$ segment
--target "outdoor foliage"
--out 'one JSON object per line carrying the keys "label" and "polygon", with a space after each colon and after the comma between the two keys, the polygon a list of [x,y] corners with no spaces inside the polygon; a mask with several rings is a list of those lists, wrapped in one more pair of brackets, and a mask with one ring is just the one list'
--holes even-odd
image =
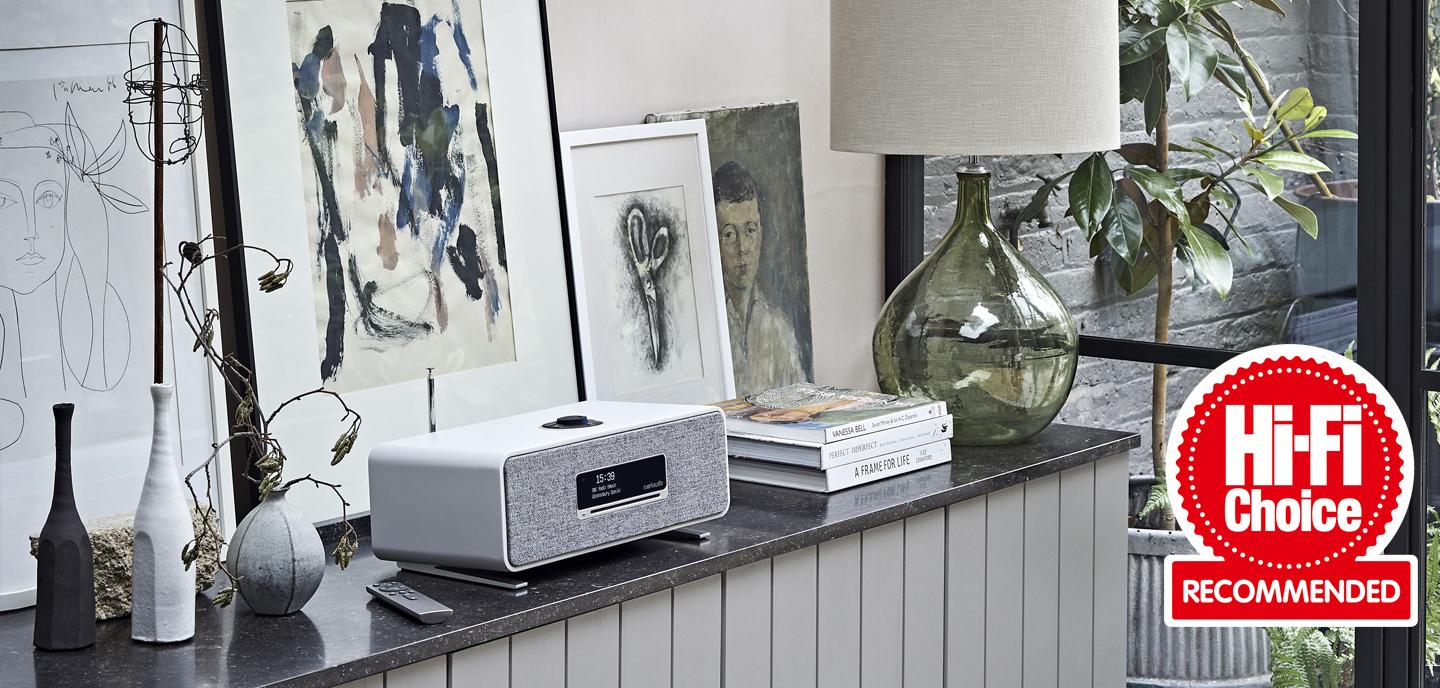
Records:
{"label": "outdoor foliage", "polygon": [[[1142,105],[1148,141],[1124,144],[1118,151],[1091,154],[1068,172],[1045,182],[1020,214],[1019,222],[1037,218],[1066,181],[1066,212],[1087,236],[1091,258],[1113,254],[1117,284],[1131,294],[1157,283],[1155,342],[1167,342],[1174,282],[1173,263],[1178,259],[1190,277],[1209,285],[1223,299],[1233,284],[1232,248],[1248,245],[1236,221],[1247,186],[1289,214],[1310,237],[1318,236],[1318,220],[1312,210],[1285,196],[1284,173],[1309,174],[1323,192],[1329,191],[1319,175],[1330,171],[1327,165],[1305,152],[1304,143],[1320,139],[1354,139],[1353,132],[1323,127],[1328,109],[1315,103],[1309,89],[1301,86],[1276,95],[1221,10],[1257,8],[1284,16],[1278,0],[1120,0],[1120,77],[1122,102]],[[1238,124],[1227,139],[1215,141],[1196,136],[1182,143],[1170,141],[1171,98],[1194,98],[1215,81],[1235,97]],[[1162,509],[1166,527],[1174,527],[1165,494],[1165,366],[1157,364],[1152,382],[1152,444],[1156,483],[1146,510]]]}
{"label": "outdoor foliage", "polygon": [[1267,628],[1271,649],[1272,688],[1343,688],[1354,685],[1353,669],[1355,648],[1354,628],[1333,628],[1296,627],[1292,628]]}

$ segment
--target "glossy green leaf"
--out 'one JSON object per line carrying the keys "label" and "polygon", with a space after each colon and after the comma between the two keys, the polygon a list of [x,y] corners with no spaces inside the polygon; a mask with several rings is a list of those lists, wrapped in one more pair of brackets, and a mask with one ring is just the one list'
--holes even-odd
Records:
{"label": "glossy green leaf", "polygon": [[1317,129],[1295,137],[1300,139],[1317,138],[1346,139],[1353,140],[1358,138],[1357,134],[1348,130],[1338,129]]}
{"label": "glossy green leaf", "polygon": [[1233,280],[1233,266],[1229,255],[1220,242],[1205,231],[1185,223],[1181,228],[1191,254],[1192,265],[1198,275],[1216,289],[1221,298],[1227,297]]}
{"label": "glossy green leaf", "polygon": [[1154,70],[1153,64],[1146,59],[1129,64],[1122,65],[1120,69],[1121,103],[1125,103],[1132,100],[1143,102],[1151,87]]}
{"label": "glossy green leaf", "polygon": [[1153,80],[1151,86],[1144,99],[1143,106],[1146,129],[1147,133],[1153,133],[1158,125],[1161,115],[1168,108],[1168,93],[1170,86],[1170,71],[1163,60],[1155,59],[1146,62],[1154,67]]}
{"label": "glossy green leaf", "polygon": [[1095,153],[1086,158],[1076,169],[1069,187],[1069,199],[1071,211],[1078,225],[1088,236],[1100,231],[1103,220],[1111,207],[1114,185],[1110,169],[1103,153]]}
{"label": "glossy green leaf", "polygon": [[1273,150],[1258,156],[1255,160],[1273,169],[1284,170],[1305,173],[1329,172],[1330,168],[1322,162],[1306,154],[1288,150]]}
{"label": "glossy green leaf", "polygon": [[1151,197],[1161,204],[1168,211],[1183,223],[1188,225],[1188,210],[1184,201],[1181,188],[1176,182],[1155,170],[1143,167],[1131,167],[1126,170],[1126,174],[1132,179]]}
{"label": "glossy green leaf", "polygon": [[1073,170],[1046,182],[1036,191],[1030,202],[1021,210],[1015,222],[1020,223],[1028,222],[1040,217],[1049,201],[1050,197],[1061,182],[1073,174]]}
{"label": "glossy green leaf", "polygon": [[1282,196],[1273,199],[1275,203],[1291,215],[1311,238],[1318,238],[1318,220],[1316,214],[1309,208],[1294,202]]}
{"label": "glossy green leaf", "polygon": [[1127,162],[1134,165],[1143,165],[1154,167],[1158,165],[1157,150],[1155,144],[1147,141],[1123,144],[1116,152]]}
{"label": "glossy green leaf", "polygon": [[1125,65],[1140,62],[1164,47],[1166,40],[1165,25],[1153,26],[1145,24],[1126,25],[1119,33],[1120,51],[1120,64]]}
{"label": "glossy green leaf", "polygon": [[1298,87],[1281,95],[1276,101],[1270,112],[1271,116],[1277,120],[1288,121],[1303,120],[1310,114],[1314,107],[1313,97],[1309,89],[1305,87]]}
{"label": "glossy green leaf", "polygon": [[1309,131],[1318,127],[1328,115],[1328,108],[1317,104],[1305,118],[1303,125],[1303,131]]}
{"label": "glossy green leaf", "polygon": [[1218,62],[1218,53],[1203,32],[1199,29],[1191,27],[1184,21],[1175,21],[1168,26],[1166,33],[1166,45],[1171,68],[1181,81],[1187,99],[1191,99],[1200,93],[1216,69]]}
{"label": "glossy green leaf", "polygon": [[1282,16],[1286,14],[1285,10],[1277,3],[1273,0],[1250,0],[1256,5],[1276,13]]}
{"label": "glossy green leaf", "polygon": [[1143,235],[1143,223],[1139,207],[1126,193],[1115,193],[1114,204],[1105,228],[1105,237],[1107,242],[1123,260],[1132,265],[1138,256]]}
{"label": "glossy green leaf", "polygon": [[1263,141],[1266,137],[1265,131],[1258,127],[1252,122],[1247,119],[1243,121],[1244,128],[1249,136],[1251,141],[1257,143]]}
{"label": "glossy green leaf", "polygon": [[1217,53],[1217,63],[1214,75],[1221,83],[1235,95],[1243,111],[1248,114],[1253,110],[1253,97],[1249,84],[1248,76],[1242,64],[1233,56],[1227,53]]}
{"label": "glossy green leaf", "polygon": [[1233,155],[1229,151],[1222,147],[1201,137],[1196,136],[1192,138],[1192,141],[1204,147],[1212,150],[1228,158],[1233,158]]}
{"label": "glossy green leaf", "polygon": [[1180,184],[1193,180],[1213,177],[1214,175],[1210,172],[1196,168],[1189,167],[1175,166],[1167,169],[1165,175]]}
{"label": "glossy green leaf", "polygon": [[1254,186],[1272,200],[1279,196],[1284,190],[1284,181],[1278,174],[1262,168],[1252,166],[1243,168],[1241,172],[1255,179],[1259,183]]}
{"label": "glossy green leaf", "polygon": [[1122,261],[1116,265],[1116,282],[1130,294],[1134,294],[1142,290],[1154,280],[1158,272],[1158,266],[1152,254],[1147,252],[1140,257],[1133,266]]}

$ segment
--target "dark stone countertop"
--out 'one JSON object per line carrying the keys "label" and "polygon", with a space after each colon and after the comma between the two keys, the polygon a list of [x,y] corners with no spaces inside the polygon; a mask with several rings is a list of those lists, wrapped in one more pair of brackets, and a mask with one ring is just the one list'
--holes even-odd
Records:
{"label": "dark stone countertop", "polygon": [[[48,653],[32,649],[33,612],[24,610],[0,614],[0,682],[8,688],[110,686],[331,686],[468,647],[971,498],[1134,448],[1140,444],[1136,434],[1054,424],[1026,444],[995,448],[958,448],[953,463],[826,495],[733,481],[731,509],[726,516],[703,525],[712,535],[704,543],[650,538],[517,574],[531,583],[523,594],[409,573],[399,573],[392,563],[375,559],[366,545],[345,571],[330,566],[320,590],[301,612],[282,618],[255,616],[240,600],[225,610],[200,601],[195,639],[170,646],[146,646],[130,641],[128,619],[100,623],[95,646],[74,652]],[[455,615],[442,624],[423,626],[371,600],[363,585],[397,576],[410,586],[455,609]]]}

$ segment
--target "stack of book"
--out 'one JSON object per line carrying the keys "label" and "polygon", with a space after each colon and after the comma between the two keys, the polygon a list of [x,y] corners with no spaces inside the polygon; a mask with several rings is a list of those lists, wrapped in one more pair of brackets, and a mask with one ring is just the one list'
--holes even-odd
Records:
{"label": "stack of book", "polygon": [[718,404],[725,411],[731,479],[829,493],[951,461],[952,418],[943,402],[801,383]]}

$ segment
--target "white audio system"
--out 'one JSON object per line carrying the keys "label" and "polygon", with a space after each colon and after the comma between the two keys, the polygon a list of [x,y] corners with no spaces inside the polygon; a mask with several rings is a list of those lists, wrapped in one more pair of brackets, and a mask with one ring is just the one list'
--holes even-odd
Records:
{"label": "white audio system", "polygon": [[412,570],[505,585],[505,578],[482,573],[519,571],[610,546],[697,524],[723,515],[730,505],[724,417],[716,407],[624,402],[586,401],[383,443],[373,448],[369,456],[372,543],[375,555]]}

